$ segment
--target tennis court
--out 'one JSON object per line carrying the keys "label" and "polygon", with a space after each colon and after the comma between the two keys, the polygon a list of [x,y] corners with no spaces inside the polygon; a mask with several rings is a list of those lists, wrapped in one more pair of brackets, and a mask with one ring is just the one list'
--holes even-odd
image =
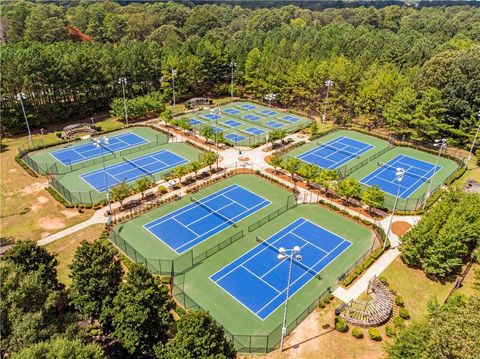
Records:
{"label": "tennis court", "polygon": [[232,119],[230,119],[222,123],[225,125],[229,127],[236,128],[234,127],[238,127],[242,125],[242,123],[234,120]]}
{"label": "tennis court", "polygon": [[290,115],[286,115],[286,116],[281,117],[281,119],[288,122],[293,123],[300,121],[300,119],[296,117]]}
{"label": "tennis court", "polygon": [[108,181],[109,188],[123,181],[128,183],[132,182],[146,175],[152,175],[165,170],[188,162],[188,160],[168,150],[162,150],[153,153],[132,159],[128,159],[124,158],[124,162],[106,167],[105,172],[101,169],[95,171],[80,175],[82,179],[99,192],[104,192]]}
{"label": "tennis court", "polygon": [[193,126],[197,126],[202,124],[203,122],[197,119],[193,118],[192,118],[189,120],[191,125]]}
{"label": "tennis court", "polygon": [[[65,166],[102,156],[102,149],[96,147],[94,143],[92,142],[52,152],[51,155]],[[117,136],[109,137],[109,144],[102,147],[109,152],[114,152],[141,145],[147,143],[148,141],[137,134],[129,132]]]}
{"label": "tennis court", "polygon": [[284,127],[284,124],[274,121],[269,121],[265,123],[268,126],[274,128],[279,128]]}
{"label": "tennis court", "polygon": [[291,281],[290,296],[292,296],[347,249],[352,243],[337,235],[303,218],[299,218],[295,221],[255,247],[214,274],[209,278],[262,320],[266,318],[278,308],[286,299],[287,278],[290,264],[288,260],[280,261],[277,256],[281,247],[289,249],[299,245],[302,257],[301,262],[294,261]]}
{"label": "tennis court", "polygon": [[[406,199],[414,192],[426,182],[431,180],[435,173],[443,167],[424,161],[402,154],[395,157],[387,163],[378,163],[380,167],[362,179],[360,182],[368,186],[377,186],[383,191],[396,196],[399,190],[399,198]],[[401,168],[405,169],[405,174],[403,179],[400,183],[396,178],[396,174],[397,168]]]}
{"label": "tennis court", "polygon": [[196,114],[185,117],[190,123],[194,130],[200,132],[203,126],[213,127],[216,132],[222,132],[225,139],[234,145],[243,146],[253,146],[266,140],[269,132],[275,129],[284,129],[289,132],[294,132],[308,125],[310,120],[301,116],[294,116],[282,111],[257,104],[241,102],[235,102],[221,106],[214,112],[210,110],[203,110]]}
{"label": "tennis court", "polygon": [[238,134],[232,133],[234,134],[229,134],[225,136],[225,138],[236,143],[242,142],[242,141],[246,139],[246,137]]}
{"label": "tennis court", "polygon": [[244,130],[243,131],[252,135],[258,135],[263,133],[266,132],[258,128],[254,127],[250,127]]}
{"label": "tennis court", "polygon": [[271,202],[237,184],[233,184],[208,196],[198,200],[192,197],[192,203],[146,224],[142,226],[179,255],[180,254],[229,227],[237,225],[236,223],[269,205]]}
{"label": "tennis court", "polygon": [[354,159],[358,159],[360,155],[374,148],[376,146],[345,136],[341,136],[324,143],[318,143],[318,146],[297,156],[297,158],[304,161],[326,169],[335,169]]}

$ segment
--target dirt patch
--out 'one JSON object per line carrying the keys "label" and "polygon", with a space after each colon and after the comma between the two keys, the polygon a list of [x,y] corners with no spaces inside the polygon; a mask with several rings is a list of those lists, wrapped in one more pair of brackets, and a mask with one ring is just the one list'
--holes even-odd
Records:
{"label": "dirt patch", "polygon": [[36,212],[42,208],[43,206],[44,205],[48,203],[49,201],[48,197],[42,196],[38,196],[37,199],[37,203],[36,203],[31,206],[31,210],[34,212]]}
{"label": "dirt patch", "polygon": [[392,223],[392,229],[391,227],[392,232],[398,236],[401,236],[405,234],[411,228],[411,224],[407,223],[409,222],[401,221],[397,221]]}
{"label": "dirt patch", "polygon": [[34,183],[20,190],[21,195],[24,196],[25,196],[37,193],[46,188],[47,184],[46,182],[34,182]]}
{"label": "dirt patch", "polygon": [[77,216],[81,214],[76,210],[70,209],[64,209],[66,210],[61,211],[63,215],[68,218],[72,218]]}
{"label": "dirt patch", "polygon": [[245,156],[242,156],[237,159],[240,161],[245,162],[250,160],[249,157]]}
{"label": "dirt patch", "polygon": [[65,227],[65,224],[62,219],[61,219],[57,217],[43,217],[38,220],[39,226],[44,229],[49,230],[54,230],[61,229]]}

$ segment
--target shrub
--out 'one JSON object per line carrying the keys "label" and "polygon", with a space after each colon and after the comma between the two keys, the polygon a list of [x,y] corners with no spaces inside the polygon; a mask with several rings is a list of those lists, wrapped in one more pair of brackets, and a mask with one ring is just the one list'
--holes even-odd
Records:
{"label": "shrub", "polygon": [[404,328],[405,326],[404,319],[400,317],[397,317],[393,318],[393,323],[396,328]]}
{"label": "shrub", "polygon": [[408,310],[402,307],[399,311],[399,315],[402,319],[406,320],[410,319],[410,316]]}
{"label": "shrub", "polygon": [[348,325],[344,319],[339,317],[336,317],[335,320],[335,329],[340,332],[344,333],[348,332],[349,328]]}
{"label": "shrub", "polygon": [[375,341],[381,341],[382,339],[382,337],[380,333],[377,328],[371,327],[368,331],[370,338]]}
{"label": "shrub", "polygon": [[386,326],[385,329],[386,334],[388,337],[392,337],[396,336],[396,332],[394,328],[390,326]]}
{"label": "shrub", "polygon": [[352,336],[358,339],[362,339],[364,337],[363,333],[361,329],[357,327],[356,327],[352,329]]}
{"label": "shrub", "polygon": [[399,296],[396,296],[395,299],[395,303],[397,306],[404,307],[404,301],[403,297]]}
{"label": "shrub", "polygon": [[387,278],[384,276],[379,276],[378,279],[381,283],[385,285],[389,285]]}

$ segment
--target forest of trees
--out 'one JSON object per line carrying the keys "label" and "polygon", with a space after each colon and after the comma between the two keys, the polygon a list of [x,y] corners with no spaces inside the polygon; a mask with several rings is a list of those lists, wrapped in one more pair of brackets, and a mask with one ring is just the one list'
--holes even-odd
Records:
{"label": "forest of trees", "polygon": [[26,131],[15,93],[24,92],[27,113],[34,128],[90,115],[107,109],[113,100],[122,95],[118,77],[127,77],[127,96],[132,97],[158,91],[167,101],[171,99],[171,68],[177,68],[176,89],[179,101],[198,95],[220,96],[229,94],[231,62],[235,62],[235,94],[260,98],[268,92],[276,93],[278,104],[318,114],[323,107],[326,91],[325,80],[333,80],[329,116],[340,123],[357,122],[362,125],[382,126],[399,134],[429,141],[439,136],[448,136],[456,145],[465,146],[471,143],[480,102],[480,9],[471,7],[415,8],[392,6],[379,9],[365,7],[312,11],[292,6],[255,10],[225,5],[206,5],[191,7],[178,3],[132,4],[124,6],[108,1],[99,2],[81,1],[63,7],[50,3],[34,3],[19,0],[3,3],[0,37],[3,41],[1,61],[2,133],[18,133]]}
{"label": "forest of trees", "polygon": [[[186,312],[177,308],[166,285],[161,283],[159,278],[152,275],[146,267],[128,262],[122,263],[129,266],[126,271],[118,259],[118,253],[106,239],[92,242],[83,241],[77,249],[70,267],[72,284],[67,288],[57,280],[57,258],[43,247],[39,247],[32,241],[19,241],[0,258],[0,356],[18,359],[45,358],[90,358],[94,359],[117,358],[206,358],[233,359],[236,355],[233,345],[225,339],[223,330],[208,313],[201,311]],[[178,318],[174,320],[173,313],[175,308]]]}

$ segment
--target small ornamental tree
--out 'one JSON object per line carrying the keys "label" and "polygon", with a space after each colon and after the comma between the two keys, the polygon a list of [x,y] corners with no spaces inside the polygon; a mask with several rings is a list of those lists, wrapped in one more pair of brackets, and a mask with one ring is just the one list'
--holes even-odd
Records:
{"label": "small ornamental tree", "polygon": [[328,194],[329,191],[333,191],[337,188],[339,176],[338,177],[338,172],[334,170],[321,170],[316,178],[314,179],[316,183],[320,184],[325,190]]}
{"label": "small ornamental tree", "polygon": [[144,196],[144,192],[151,186],[152,182],[152,181],[150,177],[140,177],[134,184],[134,190],[141,193],[142,195],[142,199]]}
{"label": "small ornamental tree", "polygon": [[276,173],[277,175],[278,167],[281,167],[284,161],[283,162],[283,158],[277,155],[273,155],[270,157],[270,161],[272,165],[273,167],[274,165],[275,175]]}
{"label": "small ornamental tree", "polygon": [[362,195],[361,202],[370,209],[373,208],[383,208],[384,204],[385,196],[384,192],[380,190],[380,188],[376,186],[373,186],[364,191]]}
{"label": "small ornamental tree", "polygon": [[162,352],[156,354],[160,358],[169,358],[173,359],[182,358],[220,358],[231,359],[236,358],[236,353],[232,343],[225,338],[225,334],[223,330],[206,311],[193,311],[183,315],[177,323],[177,333],[167,344]]}
{"label": "small ornamental tree", "polygon": [[290,173],[292,180],[294,180],[294,176],[297,172],[301,165],[301,161],[299,159],[295,158],[289,158],[285,161],[284,166],[285,170],[286,170]]}
{"label": "small ornamental tree", "polygon": [[113,330],[112,335],[133,357],[154,357],[155,348],[162,348],[169,336],[169,330],[173,323],[173,318],[170,312],[175,305],[168,293],[168,288],[164,286],[142,265],[132,264],[129,269],[125,283],[121,284],[118,292],[113,302],[112,317]]}
{"label": "small ornamental tree", "polygon": [[15,243],[12,248],[5,253],[1,258],[2,261],[6,261],[16,265],[26,273],[39,271],[42,280],[56,290],[61,289],[65,286],[58,282],[56,268],[58,264],[58,261],[54,255],[50,253],[43,247],[39,246],[34,242],[30,240],[20,240]]}
{"label": "small ornamental tree", "polygon": [[271,142],[271,146],[272,150],[276,141],[282,139],[286,136],[287,132],[284,130],[278,129],[276,129],[269,132],[269,141]]}
{"label": "small ornamental tree", "polygon": [[100,240],[92,242],[82,241],[80,245],[75,252],[73,260],[69,267],[71,270],[70,278],[72,279],[71,294],[72,301],[78,311],[88,318],[105,320],[108,313],[112,306],[112,302],[117,292],[122,279],[123,271],[120,262],[115,258],[117,251]]}
{"label": "small ornamental tree", "polygon": [[202,126],[200,129],[199,134],[205,138],[207,140],[209,140],[213,138],[214,136],[214,131],[212,127],[210,126]]}
{"label": "small ornamental tree", "polygon": [[120,202],[120,204],[123,208],[123,200],[129,196],[130,192],[130,188],[128,184],[124,181],[122,181],[112,188],[110,190],[110,195],[113,200],[116,201]]}
{"label": "small ornamental tree", "polygon": [[298,171],[299,175],[302,177],[306,180],[307,186],[310,186],[310,182],[317,177],[319,172],[319,168],[316,166],[312,164],[302,164]]}
{"label": "small ornamental tree", "polygon": [[184,130],[185,131],[193,129],[188,118],[181,118],[176,121],[177,126]]}
{"label": "small ornamental tree", "polygon": [[202,162],[198,161],[194,161],[190,163],[188,167],[188,170],[194,173],[195,177],[196,177],[198,172],[203,166]]}
{"label": "small ornamental tree", "polygon": [[206,152],[201,154],[199,162],[203,163],[204,166],[209,166],[210,173],[212,170],[212,165],[216,162],[217,158],[217,154],[213,152]]}
{"label": "small ornamental tree", "polygon": [[345,198],[347,203],[352,197],[359,197],[361,189],[360,184],[357,180],[351,178],[347,178],[339,183],[338,187],[338,191],[341,196]]}

